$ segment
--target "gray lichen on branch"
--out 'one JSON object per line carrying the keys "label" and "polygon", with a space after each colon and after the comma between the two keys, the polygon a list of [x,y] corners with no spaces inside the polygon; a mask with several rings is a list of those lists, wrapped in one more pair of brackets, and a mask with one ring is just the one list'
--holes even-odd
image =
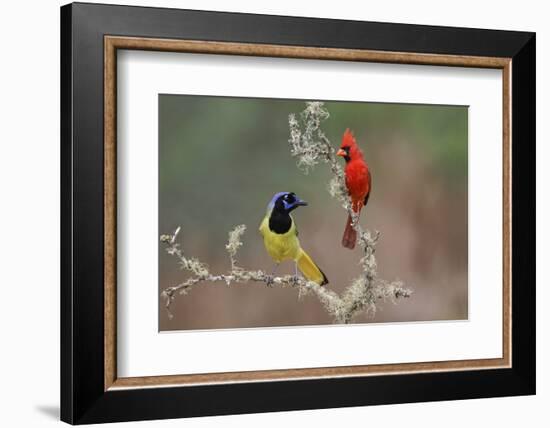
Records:
{"label": "gray lichen on branch", "polygon": [[362,228],[358,221],[358,217],[352,210],[345,184],[344,172],[337,160],[335,150],[321,128],[322,122],[330,117],[322,102],[308,102],[304,111],[297,117],[291,113],[289,117],[290,138],[289,143],[292,156],[297,159],[297,166],[306,174],[318,164],[322,162],[328,164],[333,176],[328,185],[328,190],[332,197],[337,199],[352,218],[352,224],[357,232],[358,240],[363,254],[359,262],[362,271],[340,295],[329,289],[314,282],[288,275],[273,278],[262,270],[247,270],[238,266],[236,257],[239,249],[242,245],[242,237],[246,229],[246,225],[239,225],[229,232],[228,241],[225,247],[229,257],[230,269],[225,274],[214,274],[210,272],[208,266],[197,259],[187,257],[176,241],[181,228],[169,235],[162,235],[159,240],[166,245],[167,253],[176,257],[182,269],[194,275],[178,285],[167,288],[162,293],[168,315],[171,319],[170,306],[177,294],[187,294],[194,286],[204,282],[224,282],[228,287],[232,284],[259,283],[268,286],[276,286],[297,288],[300,295],[310,293],[314,294],[337,323],[350,323],[357,314],[363,312],[374,314],[379,300],[395,299],[410,297],[412,291],[404,287],[401,281],[389,282],[378,278],[375,248],[381,233],[374,233]]}

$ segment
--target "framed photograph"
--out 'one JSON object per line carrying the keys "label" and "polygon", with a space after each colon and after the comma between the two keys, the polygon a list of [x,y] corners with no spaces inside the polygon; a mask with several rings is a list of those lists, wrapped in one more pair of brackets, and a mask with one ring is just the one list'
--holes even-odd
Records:
{"label": "framed photograph", "polygon": [[61,7],[61,153],[62,159],[61,420],[75,424],[535,394],[535,37],[533,33],[75,3]]}

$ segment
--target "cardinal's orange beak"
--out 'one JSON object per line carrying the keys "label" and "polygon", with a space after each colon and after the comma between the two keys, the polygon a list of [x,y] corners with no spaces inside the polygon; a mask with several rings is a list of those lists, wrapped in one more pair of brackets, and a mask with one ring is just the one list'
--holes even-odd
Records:
{"label": "cardinal's orange beak", "polygon": [[346,151],[342,149],[339,149],[336,154],[337,156],[346,157],[347,155]]}

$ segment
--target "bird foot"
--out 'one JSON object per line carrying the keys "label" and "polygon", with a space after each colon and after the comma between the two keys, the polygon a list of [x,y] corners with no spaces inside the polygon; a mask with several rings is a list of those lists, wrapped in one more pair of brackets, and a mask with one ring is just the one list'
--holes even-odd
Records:
{"label": "bird foot", "polygon": [[300,281],[300,277],[297,275],[293,275],[291,278],[291,282],[294,286],[298,285],[299,281]]}
{"label": "bird foot", "polygon": [[274,286],[274,276],[272,275],[266,275],[265,277],[266,285],[271,288]]}

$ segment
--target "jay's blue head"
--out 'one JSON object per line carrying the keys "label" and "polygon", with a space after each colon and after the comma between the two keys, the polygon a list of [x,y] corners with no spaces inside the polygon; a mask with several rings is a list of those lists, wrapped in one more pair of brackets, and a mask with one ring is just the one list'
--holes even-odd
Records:
{"label": "jay's blue head", "polygon": [[280,192],[275,194],[268,205],[268,211],[274,210],[288,213],[295,209],[299,206],[307,206],[307,202],[304,201],[297,197],[295,193],[291,192]]}

